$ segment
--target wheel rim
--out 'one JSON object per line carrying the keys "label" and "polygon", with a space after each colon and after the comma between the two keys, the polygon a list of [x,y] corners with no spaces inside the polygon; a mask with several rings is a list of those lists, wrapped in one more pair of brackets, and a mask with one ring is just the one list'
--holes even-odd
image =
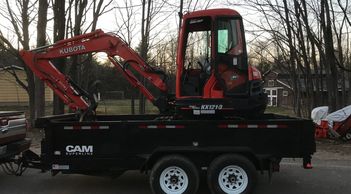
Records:
{"label": "wheel rim", "polygon": [[227,193],[228,194],[237,194],[241,193],[247,188],[248,182],[248,176],[244,169],[239,166],[233,165],[229,165],[231,166],[227,166],[221,170],[218,177],[218,181],[219,185],[223,192]]}
{"label": "wheel rim", "polygon": [[351,133],[346,133],[345,137],[347,140],[351,140]]}
{"label": "wheel rim", "polygon": [[165,193],[170,194],[181,194],[187,189],[189,181],[188,182],[188,177],[184,170],[181,168],[176,166],[172,166],[163,170],[160,177],[160,184],[161,188]]}

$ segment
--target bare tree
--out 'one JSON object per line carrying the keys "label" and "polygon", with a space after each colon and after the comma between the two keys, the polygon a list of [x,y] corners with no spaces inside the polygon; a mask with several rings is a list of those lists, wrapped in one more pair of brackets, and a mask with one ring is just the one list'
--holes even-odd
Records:
{"label": "bare tree", "polygon": [[[65,15],[65,1],[59,0],[54,0],[53,6],[54,14],[54,19],[53,38],[54,42],[64,39],[65,35],[65,20],[66,22]],[[64,105],[63,103],[57,95],[54,95],[53,110],[53,114],[60,114],[64,113]],[[62,72],[64,72],[65,68],[64,64],[65,64],[65,58],[55,59],[54,63],[56,66],[56,68]]]}
{"label": "bare tree", "polygon": [[[339,0],[335,2],[331,0],[325,0],[321,1],[315,0],[308,1],[304,0],[284,1],[268,0],[246,0],[245,3],[238,3],[261,16],[257,21],[245,20],[252,25],[253,29],[251,32],[255,37],[249,45],[256,45],[265,42],[266,46],[261,48],[269,55],[264,58],[277,69],[288,74],[293,91],[295,102],[293,106],[297,115],[308,116],[313,107],[325,104],[330,106],[331,111],[348,104],[347,91],[345,80],[351,73],[344,74],[349,71],[349,66],[347,61],[350,54],[349,49],[349,44],[348,19],[345,13],[348,13],[348,2]],[[227,2],[231,5],[235,4],[231,1]],[[254,54],[260,56],[260,51]]]}
{"label": "bare tree", "polygon": [[[93,8],[92,11],[92,16],[93,20],[92,21],[88,26],[85,31],[88,31],[91,26],[90,32],[91,31],[95,31],[98,23],[99,17],[103,14],[108,12],[111,11],[111,7],[110,9],[109,7],[113,1],[111,0],[107,1],[101,0],[93,0],[91,3]],[[82,87],[88,90],[91,86],[91,83],[95,81],[96,79],[96,74],[95,76],[96,71],[94,69],[93,62],[93,58],[92,54],[88,54],[86,60],[84,60],[84,63],[81,71],[83,74],[85,78],[80,80]]]}
{"label": "bare tree", "polygon": [[[135,33],[137,25],[135,21],[136,19],[135,13],[137,11],[133,5],[133,4],[132,0],[125,0],[121,3],[123,4],[118,4],[118,5],[123,7],[121,7],[116,10],[119,12],[115,12],[115,20],[117,28],[117,33],[125,40],[127,44],[131,46],[133,41],[133,37],[135,37]],[[131,97],[131,114],[135,115],[135,95],[134,88],[130,86],[128,87],[127,87]]]}
{"label": "bare tree", "polygon": [[[10,3],[9,0],[6,0],[5,5],[7,9],[5,13],[1,13],[2,16],[8,20],[11,24],[14,32],[18,41],[21,45],[22,48],[27,50],[30,49],[29,44],[30,36],[29,32],[29,28],[35,17],[32,13],[35,11],[35,7],[36,1],[24,0],[17,0]],[[28,94],[29,100],[29,115],[31,124],[35,123],[34,122],[35,116],[35,98],[34,93],[35,89],[34,76],[28,67],[24,66],[27,78],[27,83],[23,83],[19,84],[25,88]],[[1,32],[1,41],[2,47],[7,49],[15,56],[20,59],[18,52],[12,44],[4,37]],[[17,76],[13,73],[19,83],[20,82]]]}
{"label": "bare tree", "polygon": [[[46,45],[46,31],[47,21],[48,1],[46,0],[39,0],[38,16],[37,31],[37,47]],[[36,118],[44,116],[45,112],[45,89],[44,84],[39,78],[35,77],[35,97],[36,101],[35,102]]]}
{"label": "bare tree", "polygon": [[[142,0],[142,9],[141,28],[141,38],[139,54],[146,62],[147,60],[148,51],[150,36],[150,26],[152,18],[151,17],[152,0]],[[144,95],[140,92],[139,93],[139,113],[144,115],[145,111],[145,99]],[[142,79],[142,83],[145,85],[146,83],[144,78],[140,78]]]}
{"label": "bare tree", "polygon": [[333,40],[332,23],[330,12],[329,4],[327,0],[321,0],[321,26],[324,37],[325,51],[325,65],[327,72],[328,70],[327,77],[328,100],[328,102],[331,112],[335,110],[339,107],[337,103],[338,101],[338,76],[334,52],[334,44]]}

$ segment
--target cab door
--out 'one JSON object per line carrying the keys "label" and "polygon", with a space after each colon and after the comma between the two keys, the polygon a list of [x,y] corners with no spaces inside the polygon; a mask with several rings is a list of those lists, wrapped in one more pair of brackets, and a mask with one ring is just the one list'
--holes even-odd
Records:
{"label": "cab door", "polygon": [[248,69],[246,48],[243,29],[242,20],[240,17],[219,17],[216,19],[215,32],[215,57],[216,75],[217,79],[222,87],[224,91],[225,96],[247,95],[249,86],[248,79]]}

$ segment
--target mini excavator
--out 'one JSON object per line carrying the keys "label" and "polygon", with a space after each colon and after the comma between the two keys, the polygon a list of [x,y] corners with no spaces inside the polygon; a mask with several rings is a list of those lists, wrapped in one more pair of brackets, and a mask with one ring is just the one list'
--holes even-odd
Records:
{"label": "mini excavator", "polygon": [[[69,77],[58,70],[53,63],[53,59],[98,52],[104,52],[112,63],[132,86],[140,90],[142,94],[158,108],[161,114],[182,117],[198,117],[203,116],[211,118],[226,117],[256,117],[264,112],[267,102],[267,97],[263,91],[263,82],[261,74],[256,68],[248,64],[248,57],[246,47],[243,20],[239,13],[230,9],[213,9],[192,12],[185,14],[182,19],[182,23],[179,35],[176,61],[177,65],[175,88],[175,94],[169,94],[167,83],[167,75],[162,71],[149,65],[118,35],[97,30],[89,33],[62,40],[50,45],[30,50],[21,50],[20,54],[25,63],[34,73],[38,77],[45,82],[64,103],[68,105],[71,110],[84,114],[88,112],[94,114],[97,104],[93,96],[73,82]],[[156,89],[156,93],[148,88],[139,78],[142,77]]]}

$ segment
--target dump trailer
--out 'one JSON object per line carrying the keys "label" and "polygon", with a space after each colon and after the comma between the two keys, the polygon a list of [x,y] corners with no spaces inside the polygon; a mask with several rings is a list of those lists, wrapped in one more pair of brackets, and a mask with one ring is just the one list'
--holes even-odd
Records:
{"label": "dump trailer", "polygon": [[[41,169],[45,171],[50,170],[54,175],[60,172],[97,175],[106,174],[119,174],[128,170],[138,170],[150,174],[150,186],[154,194],[191,194],[197,192],[201,175],[205,172],[211,193],[250,193],[256,182],[256,170],[267,171],[271,174],[279,169],[281,158],[303,158],[303,167],[311,169],[311,155],[315,152],[314,131],[313,121],[264,113],[267,102],[267,96],[263,91],[263,80],[260,72],[248,63],[243,21],[239,13],[229,9],[213,9],[186,13],[183,17],[178,40],[175,94],[170,93],[167,76],[164,72],[148,64],[118,35],[100,30],[58,41],[53,44],[31,50],[20,50],[20,55],[27,66],[39,79],[43,80],[66,105],[75,113],[41,118],[37,120],[36,127],[44,129],[45,135],[42,143],[40,156],[28,151],[24,153],[21,162],[24,166]],[[96,115],[96,95],[80,87],[54,65],[55,59],[93,53],[104,52],[112,64],[125,79],[159,109],[160,115]],[[137,79],[143,77],[146,82]],[[146,81],[154,90],[149,88]]]}
{"label": "dump trailer", "polygon": [[311,156],[316,150],[314,138],[314,126],[311,120],[300,119],[272,114],[265,114],[259,119],[250,120],[246,119],[200,120],[175,120],[172,116],[148,115],[98,115],[94,121],[79,121],[79,117],[75,113],[56,116],[45,117],[37,120],[36,127],[44,129],[45,135],[41,144],[41,153],[40,157],[28,152],[23,154],[28,167],[40,168],[44,171],[51,171],[54,176],[59,172],[67,174],[74,173],[92,175],[117,175],[129,170],[139,170],[150,175],[150,185],[153,193],[196,193],[199,186],[200,175],[207,173],[208,185],[212,193],[250,193],[255,185],[257,171],[267,171],[269,175],[279,170],[279,165],[282,158],[303,158],[302,167],[311,168]]}

